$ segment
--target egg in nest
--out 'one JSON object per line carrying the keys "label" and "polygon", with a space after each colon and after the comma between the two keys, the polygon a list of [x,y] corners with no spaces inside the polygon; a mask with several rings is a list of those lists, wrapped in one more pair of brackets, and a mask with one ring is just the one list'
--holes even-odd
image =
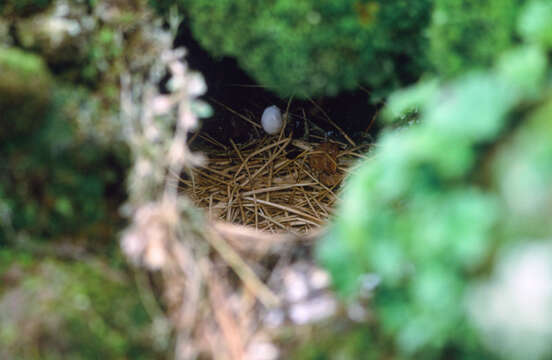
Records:
{"label": "egg in nest", "polygon": [[261,119],[261,124],[265,132],[271,135],[274,135],[279,133],[282,127],[283,122],[282,119],[282,115],[280,110],[275,104],[266,108],[263,113]]}

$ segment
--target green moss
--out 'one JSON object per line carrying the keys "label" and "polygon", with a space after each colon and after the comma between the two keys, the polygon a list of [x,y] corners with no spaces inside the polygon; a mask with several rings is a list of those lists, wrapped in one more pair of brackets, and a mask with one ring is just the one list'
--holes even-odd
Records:
{"label": "green moss", "polygon": [[430,45],[430,58],[439,75],[446,78],[455,76],[470,68],[477,67],[486,67],[492,64],[493,60],[515,42],[515,21],[520,5],[524,1],[518,0],[436,0],[429,29]]}
{"label": "green moss", "polygon": [[46,71],[44,65],[40,58],[32,54],[15,49],[5,48],[0,48],[0,65],[4,68],[1,70],[6,71],[14,70],[17,71],[20,75],[25,76],[24,80],[28,80],[37,74],[39,76]]}
{"label": "green moss", "polygon": [[303,97],[323,94],[330,95],[361,85],[367,86],[382,94],[388,90],[417,79],[426,66],[425,50],[427,41],[422,35],[422,31],[428,23],[431,4],[429,0],[411,2],[399,1],[308,1],[298,2],[287,0],[250,2],[246,1],[235,2],[191,1],[180,1],[194,35],[201,44],[215,56],[232,56],[260,83],[284,96],[295,95]]}
{"label": "green moss", "polygon": [[41,59],[35,55],[12,48],[0,47],[0,71],[2,78],[0,85],[0,114],[2,112],[0,132],[0,141],[6,141],[13,136],[20,136],[36,128],[42,124],[44,116],[50,106],[51,100],[52,79],[46,67]]}
{"label": "green moss", "polygon": [[120,34],[113,28],[108,25],[98,29],[92,36],[88,44],[87,55],[85,63],[81,66],[82,72],[80,76],[82,81],[92,86],[97,86],[106,78],[110,78],[113,74],[118,72],[121,68],[122,57],[124,49],[121,42]]}
{"label": "green moss", "polygon": [[[155,344],[156,339],[151,327],[151,321],[139,299],[137,290],[124,272],[118,269],[110,268],[100,261],[81,261],[73,263],[65,263],[53,260],[41,260],[34,258],[32,268],[25,264],[26,255],[11,251],[0,251],[0,258],[9,259],[2,267],[6,270],[2,273],[3,279],[0,289],[0,356],[6,359],[34,359],[38,358],[57,359],[118,359],[122,358],[143,359],[163,359],[162,352]],[[13,308],[13,301],[17,301],[17,307]]]}

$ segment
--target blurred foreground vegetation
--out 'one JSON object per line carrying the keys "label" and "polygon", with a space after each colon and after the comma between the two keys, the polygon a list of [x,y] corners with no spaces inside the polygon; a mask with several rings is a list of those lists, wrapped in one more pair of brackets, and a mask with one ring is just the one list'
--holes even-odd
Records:
{"label": "blurred foreground vegetation", "polygon": [[[378,338],[368,337],[362,346],[379,348],[374,358],[390,353],[398,358],[451,359],[548,359],[552,354],[551,338],[552,292],[552,231],[550,220],[552,209],[552,112],[550,50],[552,46],[552,5],[545,1],[531,1],[520,8],[513,27],[521,40],[494,54],[491,66],[483,67],[491,54],[483,56],[480,42],[465,44],[468,56],[458,64],[468,64],[479,58],[483,61],[471,70],[461,72],[449,82],[435,77],[390,95],[386,111],[388,121],[398,120],[415,110],[418,123],[396,131],[388,131],[381,135],[372,157],[359,166],[347,184],[335,223],[319,249],[319,258],[331,270],[337,288],[346,298],[353,299],[366,291],[366,277],[374,273],[380,281],[369,302]],[[492,31],[510,33],[511,13],[501,14],[507,28]],[[444,52],[443,59],[461,55]]]}
{"label": "blurred foreground vegetation", "polygon": [[45,1],[39,0],[15,1],[0,1],[0,160],[0,323],[0,358],[5,359],[146,359],[167,358],[169,333],[156,330],[140,296],[138,283],[120,253],[117,238],[125,223],[119,211],[126,198],[125,179],[130,163],[129,151],[119,120],[119,81],[122,69],[140,71],[140,62],[147,64],[153,26],[145,25],[149,11],[145,2]]}
{"label": "blurred foreground vegetation", "polygon": [[415,86],[393,92],[387,100],[386,119],[404,126],[383,133],[370,159],[359,165],[348,183],[331,232],[318,247],[318,256],[332,273],[335,287],[347,302],[358,302],[369,311],[370,323],[335,336],[331,329],[297,351],[296,358],[393,359],[546,359],[551,357],[552,315],[552,251],[550,218],[552,202],[552,113],[550,52],[552,48],[552,6],[545,0],[423,1],[320,1],[232,2],[172,0],[148,1],[0,0],[0,358],[29,359],[166,358],[170,352],[170,331],[148,310],[141,288],[143,281],[129,270],[118,248],[118,235],[126,223],[119,212],[126,199],[126,176],[130,166],[129,143],[120,120],[120,83],[123,70],[142,75],[155,57],[163,25],[152,10],[171,20],[171,6],[177,6],[200,43],[217,56],[232,56],[262,84],[284,95],[312,96],[335,93],[361,85],[371,87],[375,99],[421,79]]}

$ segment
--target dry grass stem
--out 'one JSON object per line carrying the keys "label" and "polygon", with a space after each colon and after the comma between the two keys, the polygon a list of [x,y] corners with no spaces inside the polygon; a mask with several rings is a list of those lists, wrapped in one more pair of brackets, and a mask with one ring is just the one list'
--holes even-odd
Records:
{"label": "dry grass stem", "polygon": [[232,247],[215,231],[210,231],[207,237],[207,239],[213,247],[226,262],[236,273],[252,293],[255,294],[261,303],[267,307],[279,306],[280,301],[277,296],[273,294],[271,290],[259,280],[257,276]]}

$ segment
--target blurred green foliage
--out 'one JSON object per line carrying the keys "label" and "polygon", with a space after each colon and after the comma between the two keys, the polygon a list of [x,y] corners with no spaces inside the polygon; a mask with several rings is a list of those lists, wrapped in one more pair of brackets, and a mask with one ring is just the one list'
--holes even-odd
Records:
{"label": "blurred green foliage", "polygon": [[238,1],[178,0],[158,2],[158,9],[166,9],[170,3],[177,3],[185,15],[194,35],[201,45],[215,56],[231,56],[261,84],[283,96],[296,95],[300,97],[320,95],[334,95],[343,90],[350,90],[360,85],[367,86],[374,90],[374,98],[402,85],[416,80],[427,66],[426,52],[427,42],[422,31],[428,25],[431,6],[431,0],[408,2],[402,0],[384,1],[317,1],[313,0],[298,2],[290,0],[266,1]]}
{"label": "blurred green foliage", "polygon": [[[523,247],[528,239],[544,244],[552,244],[552,229],[549,219],[552,208],[552,105],[549,58],[552,32],[552,6],[547,1],[532,1],[523,7],[513,26],[509,10],[498,18],[504,21],[496,23],[489,37],[480,41],[458,38],[469,48],[463,52],[449,51],[446,46],[438,50],[443,59],[461,57],[455,72],[477,63],[483,69],[464,73],[453,81],[431,80],[390,95],[386,110],[388,119],[400,119],[401,115],[415,110],[419,117],[416,125],[383,133],[372,157],[361,164],[349,181],[343,195],[343,202],[330,232],[318,248],[319,257],[333,275],[336,288],[346,297],[356,297],[361,289],[363,274],[376,273],[381,279],[370,305],[374,312],[376,330],[392,343],[398,358],[448,359],[461,358],[548,359],[552,354],[549,344],[552,315],[548,264],[533,268],[522,261],[526,256],[512,252],[512,246],[520,244],[520,254],[532,253]],[[522,258],[513,262],[511,274],[525,278],[507,280],[501,275],[505,258]],[[473,7],[458,3],[449,19],[456,22],[455,10],[474,17]],[[498,50],[484,54],[482,42],[491,41],[496,34]],[[523,43],[508,47],[511,36],[513,27]],[[492,294],[505,288],[495,303]],[[531,282],[533,278],[543,278],[543,284]],[[484,69],[483,64],[494,61],[493,66]],[[542,322],[530,320],[536,317],[545,317]],[[380,346],[375,341],[366,347]]]}

